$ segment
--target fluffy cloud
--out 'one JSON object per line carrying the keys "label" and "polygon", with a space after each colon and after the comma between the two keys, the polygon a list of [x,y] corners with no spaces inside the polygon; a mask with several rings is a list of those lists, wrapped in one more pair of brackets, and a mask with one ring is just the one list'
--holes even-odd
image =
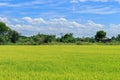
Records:
{"label": "fluffy cloud", "polygon": [[36,18],[32,19],[31,17],[24,17],[23,20],[29,23],[34,24],[43,24],[47,22],[43,20],[45,19],[40,18]]}
{"label": "fluffy cloud", "polygon": [[84,26],[74,21],[68,21],[68,20],[64,18],[60,18],[56,19],[58,18],[52,19],[51,19],[47,21],[42,18],[33,18],[33,19],[30,17],[24,17],[23,20],[28,23],[28,24],[41,26],[42,25],[51,27],[49,26],[57,28],[55,27],[63,27],[63,28],[67,27],[71,28],[75,27],[80,28],[78,27],[82,27]]}
{"label": "fluffy cloud", "polygon": [[120,24],[111,24],[110,23],[109,28],[104,29],[108,32],[108,36],[110,37],[111,35],[118,36],[116,35],[120,34]]}
{"label": "fluffy cloud", "polygon": [[96,27],[103,28],[104,25],[100,24],[97,24],[90,20],[88,22],[89,27],[90,26]]}
{"label": "fluffy cloud", "polygon": [[59,35],[61,33],[65,34],[66,33],[74,33],[76,37],[77,36],[94,36],[96,32],[96,31],[100,30],[104,30],[107,31],[109,37],[110,36],[111,36],[119,34],[120,30],[119,27],[120,29],[120,24],[110,24],[109,27],[105,27],[105,25],[96,23],[90,20],[85,23],[79,23],[75,21],[71,21],[64,18],[58,18],[47,20],[46,20],[42,18],[38,18],[24,17],[20,19],[13,18],[9,19],[4,17],[0,17],[0,21],[7,23],[8,26],[13,29],[16,30],[22,34],[25,35],[30,36],[28,35],[33,35],[39,33],[50,34],[54,34]]}

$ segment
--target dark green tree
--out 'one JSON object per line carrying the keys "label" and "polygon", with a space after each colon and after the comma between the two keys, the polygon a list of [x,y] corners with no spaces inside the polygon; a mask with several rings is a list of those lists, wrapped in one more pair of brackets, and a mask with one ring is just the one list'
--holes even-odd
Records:
{"label": "dark green tree", "polygon": [[120,41],[120,34],[118,34],[116,38],[117,41]]}
{"label": "dark green tree", "polygon": [[56,40],[56,36],[54,35],[48,35],[42,34],[38,34],[30,37],[34,40],[35,43],[40,44],[48,43],[52,42]]}
{"label": "dark green tree", "polygon": [[10,28],[6,26],[6,24],[2,22],[0,22],[0,43],[4,43],[3,44],[9,40],[8,34],[9,35]]}
{"label": "dark green tree", "polygon": [[95,40],[98,42],[102,41],[106,36],[106,32],[102,30],[99,31],[98,30],[95,36]]}
{"label": "dark green tree", "polygon": [[116,41],[116,37],[114,36],[112,37],[111,38],[112,41]]}
{"label": "dark green tree", "polygon": [[46,35],[45,40],[46,43],[49,43],[55,41],[55,35]]}
{"label": "dark green tree", "polygon": [[69,33],[65,34],[65,35],[61,37],[60,41],[66,43],[74,43],[75,42],[75,38],[73,37],[73,33]]}
{"label": "dark green tree", "polygon": [[14,31],[10,31],[10,40],[12,43],[16,43],[19,39],[20,34],[16,31],[12,30]]}
{"label": "dark green tree", "polygon": [[5,33],[6,35],[6,31],[7,33],[9,29],[10,31],[10,28],[6,26],[6,24],[2,22],[0,22],[0,34],[4,35]]}

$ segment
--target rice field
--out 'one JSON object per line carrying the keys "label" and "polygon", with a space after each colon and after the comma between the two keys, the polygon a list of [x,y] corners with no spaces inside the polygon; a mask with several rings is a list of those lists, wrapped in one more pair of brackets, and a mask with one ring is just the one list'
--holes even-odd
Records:
{"label": "rice field", "polygon": [[47,46],[49,45],[45,46],[0,46],[0,80],[120,80],[120,46],[106,46],[100,45],[102,46],[97,45],[79,46],[71,45],[67,45],[65,46],[63,45],[59,46],[55,45]]}

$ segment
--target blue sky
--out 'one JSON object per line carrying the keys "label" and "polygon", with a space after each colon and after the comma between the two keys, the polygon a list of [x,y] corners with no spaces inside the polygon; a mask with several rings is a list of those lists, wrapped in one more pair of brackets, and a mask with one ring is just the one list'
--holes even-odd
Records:
{"label": "blue sky", "polygon": [[64,33],[62,34],[69,33],[74,33],[75,36],[83,37],[84,36],[94,36],[97,30],[104,30],[108,33],[107,36],[112,37],[110,36],[115,36],[120,33],[120,0],[0,0],[0,21],[5,22],[8,26],[24,35],[28,35],[26,36],[37,34],[39,31],[39,33],[52,34],[60,35],[60,33]]}

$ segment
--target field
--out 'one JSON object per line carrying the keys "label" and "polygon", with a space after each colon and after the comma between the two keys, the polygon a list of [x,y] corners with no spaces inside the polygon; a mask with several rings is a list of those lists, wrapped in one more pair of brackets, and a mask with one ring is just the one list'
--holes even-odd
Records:
{"label": "field", "polygon": [[65,46],[61,45],[63,46],[0,46],[0,80],[120,80],[120,46],[100,46],[96,45],[86,46]]}

